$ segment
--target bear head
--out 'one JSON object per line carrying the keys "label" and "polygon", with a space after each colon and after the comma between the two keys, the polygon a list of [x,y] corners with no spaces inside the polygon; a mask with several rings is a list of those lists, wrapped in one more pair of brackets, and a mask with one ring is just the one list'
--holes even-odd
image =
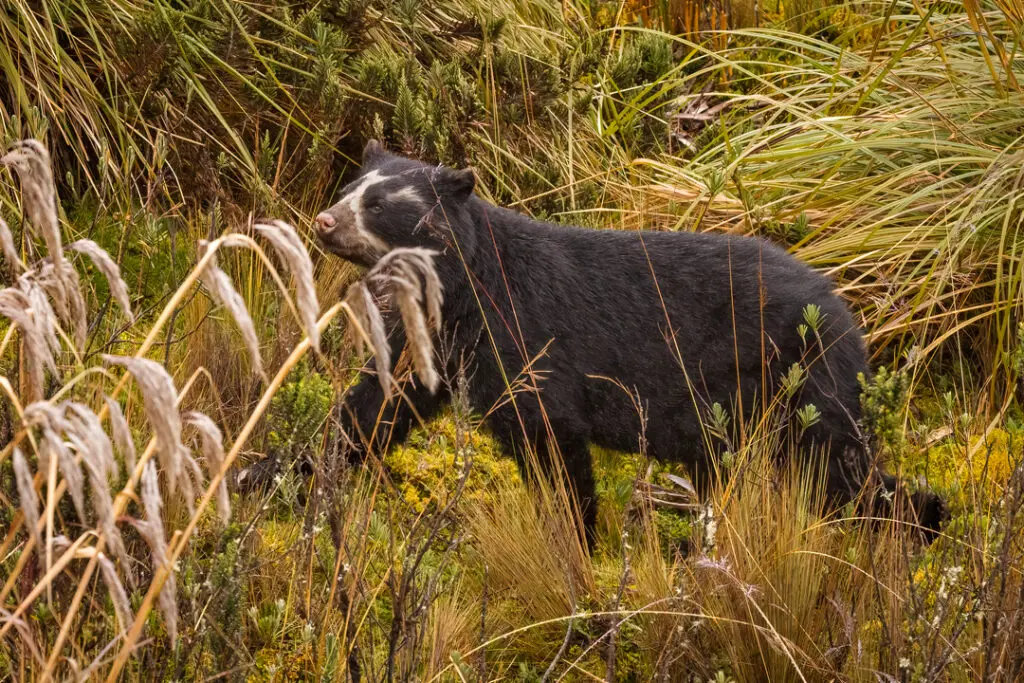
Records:
{"label": "bear head", "polygon": [[371,267],[387,252],[397,247],[427,247],[442,253],[451,247],[464,254],[472,238],[471,231],[454,229],[458,225],[470,225],[467,205],[473,192],[475,180],[471,170],[457,170],[426,164],[388,153],[374,140],[365,146],[360,174],[341,191],[338,201],[315,217],[315,230],[325,249],[360,266]]}

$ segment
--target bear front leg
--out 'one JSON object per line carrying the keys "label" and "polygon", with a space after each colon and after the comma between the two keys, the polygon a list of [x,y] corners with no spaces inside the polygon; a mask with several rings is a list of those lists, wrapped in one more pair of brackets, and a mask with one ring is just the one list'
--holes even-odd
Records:
{"label": "bear front leg", "polygon": [[[596,542],[597,512],[597,498],[591,457],[587,439],[581,436],[564,433],[555,437],[556,447],[551,446],[545,427],[525,430],[513,421],[497,419],[492,416],[490,424],[504,451],[515,458],[524,481],[531,482],[529,447],[535,449],[536,457],[543,474],[549,478],[555,468],[555,458],[562,458],[562,470],[570,494],[574,497],[580,513],[586,542],[592,552]],[[528,444],[526,434],[530,435]]]}
{"label": "bear front leg", "polygon": [[[436,415],[448,399],[448,390],[443,383],[434,394],[419,382],[410,378],[399,381],[393,390],[390,402],[386,401],[383,389],[375,372],[376,359],[372,359],[361,379],[343,399],[339,405],[338,419],[342,451],[350,448],[354,461],[361,462],[370,450],[381,455],[394,445],[402,443],[415,425]],[[392,344],[392,358],[397,359],[404,347],[404,335],[396,332]]]}

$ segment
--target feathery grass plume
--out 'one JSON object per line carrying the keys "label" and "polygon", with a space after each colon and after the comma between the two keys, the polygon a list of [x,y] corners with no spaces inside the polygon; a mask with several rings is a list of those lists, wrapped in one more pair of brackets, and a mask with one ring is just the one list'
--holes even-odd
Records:
{"label": "feathery grass plume", "polygon": [[80,351],[84,350],[88,331],[87,308],[82,291],[78,272],[69,262],[65,260],[55,266],[56,279],[55,285],[63,288],[64,297],[69,304],[69,322],[76,348]]}
{"label": "feathery grass plume", "polygon": [[50,256],[56,264],[60,264],[63,257],[57,211],[56,195],[49,154],[45,146],[35,139],[27,139],[15,143],[9,152],[0,159],[0,164],[11,166],[17,171],[21,181],[24,209],[28,215],[29,223],[35,231],[42,234]]}
{"label": "feathery grass plume", "polygon": [[87,308],[81,291],[78,273],[70,263],[65,260],[59,266],[55,266],[51,260],[45,259],[42,264],[22,277],[31,277],[49,296],[53,302],[53,309],[62,323],[66,325],[72,336],[76,347],[80,350],[84,349],[88,326],[87,321]]}
{"label": "feathery grass plume", "polygon": [[31,301],[25,293],[17,289],[9,287],[0,291],[0,314],[9,319],[21,331],[23,343],[22,347],[26,367],[28,396],[22,398],[29,401],[38,401],[44,396],[44,372],[47,367],[56,375],[57,369],[51,351],[51,346],[46,340],[34,316],[30,314],[32,307]]}
{"label": "feathery grass plume", "polygon": [[[368,332],[371,350],[376,359],[376,371],[386,399],[390,401],[392,386],[390,349],[388,343],[384,321],[380,309],[365,282],[361,280],[350,285],[344,298],[357,322]],[[358,354],[364,353],[366,349],[365,339],[353,329],[349,330]]]}
{"label": "feathery grass plume", "polygon": [[[95,548],[80,548],[79,553],[90,553],[83,556],[96,555],[103,579],[108,589],[120,627],[120,631],[124,632],[134,622],[127,594],[118,576],[114,565],[108,557],[102,553],[96,554]],[[65,535],[56,535],[52,540],[51,546],[61,554],[68,551],[72,543]]]}
{"label": "feathery grass plume", "polygon": [[5,259],[10,265],[12,269],[16,274],[22,271],[25,267],[21,260],[11,231],[5,220],[0,216],[0,245]]}
{"label": "feathery grass plume", "polygon": [[113,445],[103,429],[97,415],[85,405],[68,400],[65,404],[65,411],[72,413],[67,422],[68,426],[67,435],[81,454],[89,476],[93,508],[99,522],[100,527],[107,539],[108,546],[121,563],[130,584],[134,587],[136,583],[125,546],[119,530],[116,524],[109,478],[119,476],[119,469],[113,455]]}
{"label": "feathery grass plume", "polygon": [[65,443],[62,434],[68,432],[69,426],[61,410],[46,401],[38,401],[25,406],[24,415],[26,425],[40,428],[41,433],[40,468],[44,471],[49,468],[50,458],[56,457],[59,468],[64,477],[72,497],[73,503],[80,520],[84,523],[87,521],[84,491],[84,477],[80,467]]}
{"label": "feathery grass plume", "polygon": [[293,226],[283,221],[275,220],[267,224],[261,223],[254,225],[254,229],[265,237],[271,244],[294,278],[296,290],[296,301],[298,310],[302,319],[302,324],[313,348],[319,353],[319,330],[317,323],[320,308],[316,295],[312,260]]}
{"label": "feathery grass plume", "polygon": [[434,263],[437,252],[433,249],[417,248],[400,248],[392,250],[382,258],[367,277],[373,278],[377,270],[393,269],[399,275],[409,281],[417,284],[417,289],[421,289],[418,283],[422,282],[422,297],[416,300],[426,302],[428,322],[436,331],[440,331],[441,319],[441,309],[443,302],[443,287]]}
{"label": "feathery grass plume", "polygon": [[15,446],[13,453],[13,466],[17,488],[27,528],[35,541],[37,550],[43,548],[41,536],[38,529],[39,515],[39,500],[34,487],[34,476],[21,450]]}
{"label": "feathery grass plume", "polygon": [[[392,288],[405,328],[416,372],[427,388],[433,393],[439,385],[439,377],[433,364],[433,345],[428,325],[428,317],[435,330],[439,330],[441,321],[442,287],[433,262],[436,251],[420,248],[399,248],[388,252],[371,270],[365,279],[370,283]],[[424,304],[428,315],[424,315]]]}
{"label": "feathery grass plume", "polygon": [[127,285],[122,278],[119,266],[110,256],[107,251],[91,240],[83,239],[68,244],[67,249],[87,255],[92,261],[95,267],[104,275],[108,282],[111,294],[130,322],[134,321]]}
{"label": "feathery grass plume", "polygon": [[181,418],[177,406],[178,395],[173,380],[161,364],[150,359],[107,355],[102,356],[105,363],[123,366],[133,375],[142,394],[145,412],[155,435],[160,463],[165,472],[171,493],[175,492],[179,480],[183,473],[181,461],[185,449],[181,441]]}
{"label": "feathery grass plume", "polygon": [[38,329],[49,346],[52,354],[60,353],[61,347],[60,340],[57,333],[57,317],[46,293],[33,276],[34,271],[29,271],[18,278],[17,288],[24,293],[31,305],[32,315]]}
{"label": "feathery grass plume", "polygon": [[185,449],[182,453],[182,461],[184,465],[183,471],[180,481],[182,492],[182,497],[186,504],[187,509],[190,515],[193,515],[195,511],[194,501],[196,488],[202,488],[203,478],[201,469],[189,450]]}
{"label": "feathery grass plume", "polygon": [[[242,297],[235,289],[230,278],[217,264],[215,255],[200,274],[200,279],[207,288],[215,301],[226,308],[232,316],[238,326],[251,357],[254,372],[267,382],[267,377],[262,366],[262,360],[259,349],[259,342],[254,325]],[[209,244],[204,240],[200,240],[200,254],[204,253]]]}
{"label": "feathery grass plume", "polygon": [[106,555],[99,553],[98,560],[102,576],[112,600],[121,633],[125,632],[132,624],[134,620],[127,594],[117,574],[114,565]]}
{"label": "feathery grass plume", "polygon": [[135,470],[137,455],[135,443],[119,402],[108,396],[104,396],[105,401],[108,408],[108,414],[111,426],[111,432],[118,449],[124,459],[129,475]]}
{"label": "feathery grass plume", "polygon": [[69,432],[69,436],[76,435],[96,453],[95,459],[102,475],[107,478],[119,479],[120,475],[120,469],[113,453],[113,444],[103,429],[98,416],[86,405],[73,401],[66,401],[63,406],[68,423],[72,428]]}
{"label": "feathery grass plume", "polygon": [[[208,473],[211,480],[222,470],[224,461],[223,435],[220,429],[210,417],[198,410],[185,414],[185,420],[196,428],[201,438],[202,452],[205,460]],[[226,526],[230,521],[231,512],[230,501],[226,485],[226,477],[223,477],[218,485],[217,490],[217,508],[222,521]]]}
{"label": "feathery grass plume", "polygon": [[168,574],[158,598],[158,603],[163,616],[172,646],[176,642],[177,626],[176,582],[173,568],[168,561],[168,549],[161,514],[162,502],[160,496],[157,472],[153,462],[149,461],[145,464],[141,478],[141,496],[146,517],[145,521],[129,519],[146,541],[150,548],[154,572],[161,566],[166,566]]}

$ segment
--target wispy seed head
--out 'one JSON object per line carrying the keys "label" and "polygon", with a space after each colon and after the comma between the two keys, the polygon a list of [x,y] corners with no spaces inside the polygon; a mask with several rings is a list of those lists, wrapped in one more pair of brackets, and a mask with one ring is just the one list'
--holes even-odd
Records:
{"label": "wispy seed head", "polygon": [[[202,451],[209,476],[211,480],[222,470],[224,462],[223,434],[211,418],[203,413],[196,411],[185,414],[185,421],[194,426],[200,435]],[[226,485],[226,477],[222,477],[217,488],[217,507],[222,521],[226,526],[230,521],[230,502]]]}
{"label": "wispy seed head", "polygon": [[8,165],[16,170],[20,178],[25,212],[34,231],[42,234],[51,258],[59,264],[63,257],[57,211],[56,193],[53,178],[49,153],[39,141],[34,139],[27,139],[15,143],[7,154],[0,158],[0,164]]}
{"label": "wispy seed head", "polygon": [[37,550],[42,548],[42,540],[38,529],[39,515],[39,500],[34,487],[34,476],[21,450],[15,446],[13,453],[13,465],[18,493],[27,528],[35,541]]}
{"label": "wispy seed head", "polygon": [[15,273],[21,272],[25,267],[21,260],[10,228],[6,222],[0,216],[0,245],[5,259]]}
{"label": "wispy seed head", "polygon": [[173,493],[182,474],[181,461],[185,449],[181,441],[181,418],[177,406],[178,396],[173,380],[161,364],[150,359],[118,356],[103,355],[104,362],[125,367],[134,377],[142,395],[146,415],[155,436],[161,467],[165,470],[170,491]]}
{"label": "wispy seed head", "polygon": [[127,286],[122,278],[118,264],[111,258],[109,254],[92,240],[82,239],[66,245],[68,249],[87,255],[92,261],[95,266],[107,279],[111,294],[130,322],[134,322]]}
{"label": "wispy seed head", "polygon": [[[262,360],[259,350],[259,344],[254,325],[242,297],[235,289],[229,276],[219,268],[215,255],[208,263],[200,275],[200,279],[209,291],[212,298],[218,303],[226,308],[236,322],[251,356],[254,372],[266,381],[266,375],[262,366]],[[201,249],[205,250],[207,244],[201,243]]]}
{"label": "wispy seed head", "polygon": [[135,470],[137,453],[133,437],[119,402],[106,395],[105,400],[108,410],[108,414],[111,426],[111,432],[115,442],[124,460],[129,474]]}
{"label": "wispy seed head", "polygon": [[302,319],[302,324],[313,348],[319,352],[319,330],[317,326],[317,320],[319,313],[319,304],[316,296],[312,260],[293,226],[280,220],[275,220],[268,224],[255,224],[254,229],[265,237],[270,243],[295,280],[297,308]]}

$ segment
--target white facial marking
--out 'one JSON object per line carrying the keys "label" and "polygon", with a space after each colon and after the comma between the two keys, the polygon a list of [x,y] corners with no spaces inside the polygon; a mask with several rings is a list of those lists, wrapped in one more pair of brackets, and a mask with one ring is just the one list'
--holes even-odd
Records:
{"label": "white facial marking", "polygon": [[390,192],[387,198],[389,202],[392,202],[402,200],[413,203],[422,208],[426,207],[426,203],[416,190],[409,187],[404,187],[400,189]]}
{"label": "white facial marking", "polygon": [[359,179],[355,188],[344,197],[339,203],[350,208],[354,217],[355,229],[356,233],[375,248],[383,253],[389,251],[390,247],[382,240],[364,227],[363,209],[363,196],[367,188],[386,180],[389,176],[383,176],[376,169]]}

